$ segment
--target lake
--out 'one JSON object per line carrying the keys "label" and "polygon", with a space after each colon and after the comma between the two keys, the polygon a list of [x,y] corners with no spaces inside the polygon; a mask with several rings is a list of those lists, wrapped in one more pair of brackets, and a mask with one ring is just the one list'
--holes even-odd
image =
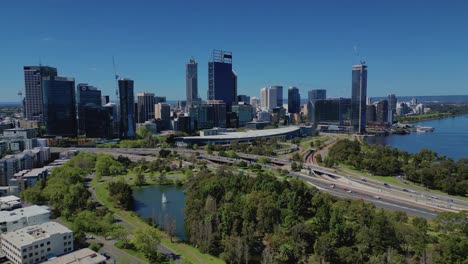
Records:
{"label": "lake", "polygon": [[422,133],[413,133],[406,135],[390,135],[385,137],[381,136],[371,137],[367,137],[366,141],[371,144],[382,144],[390,146],[413,153],[419,152],[421,149],[426,148],[435,151],[440,156],[444,155],[455,160],[462,158],[468,158],[468,115],[454,117],[434,120],[431,120],[414,123],[415,126],[430,126],[435,128],[434,132]]}
{"label": "lake", "polygon": [[[164,229],[168,217],[175,219],[176,227],[175,236],[183,240],[186,240],[184,225],[185,194],[181,189],[171,185],[152,185],[150,186],[146,186],[139,188],[135,188],[133,192],[134,200],[134,210],[141,216],[145,218],[153,218],[153,214],[155,217],[156,223]],[[165,195],[168,203],[162,203],[163,192]]]}

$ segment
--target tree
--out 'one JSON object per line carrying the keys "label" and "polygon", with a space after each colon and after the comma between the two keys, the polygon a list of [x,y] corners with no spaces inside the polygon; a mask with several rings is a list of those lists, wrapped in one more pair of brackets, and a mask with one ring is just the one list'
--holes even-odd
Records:
{"label": "tree", "polygon": [[141,252],[153,263],[157,263],[163,259],[163,257],[158,251],[158,246],[160,242],[159,235],[155,229],[151,227],[141,228],[136,230],[132,239],[133,243],[137,249]]}
{"label": "tree", "polygon": [[119,226],[113,230],[110,235],[114,238],[120,241],[122,241],[122,246],[123,248],[127,248],[130,246],[128,237],[131,233],[131,231],[125,227]]}
{"label": "tree", "polygon": [[109,182],[107,186],[111,200],[115,200],[123,209],[127,210],[131,210],[133,206],[133,192],[130,186],[126,183],[122,181],[116,181],[114,182]]}
{"label": "tree", "polygon": [[198,150],[199,149],[199,145],[198,144],[194,144],[192,147],[193,150]]}
{"label": "tree", "polygon": [[176,219],[171,215],[166,215],[165,224],[165,230],[169,236],[171,244],[173,241],[173,237],[175,233],[176,229]]}
{"label": "tree", "polygon": [[322,156],[319,152],[315,157],[318,163],[322,163],[323,161]]}
{"label": "tree", "polygon": [[135,181],[134,180],[135,185],[140,186],[145,185],[146,183],[145,177],[144,174],[140,173],[139,172],[136,176]]}

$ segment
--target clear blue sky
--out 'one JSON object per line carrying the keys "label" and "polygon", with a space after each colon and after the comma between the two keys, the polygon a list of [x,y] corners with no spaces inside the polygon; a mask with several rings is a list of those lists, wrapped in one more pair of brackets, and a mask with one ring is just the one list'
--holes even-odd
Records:
{"label": "clear blue sky", "polygon": [[297,86],[304,98],[308,89],[325,88],[332,97],[350,97],[351,77],[351,65],[360,61],[353,51],[353,46],[359,46],[360,55],[369,63],[368,94],[373,97],[394,93],[401,95],[433,95],[468,94],[468,1],[399,1],[377,1],[373,0],[351,1],[193,1],[189,0],[151,1],[111,1],[33,0],[27,1],[3,1],[1,5],[0,26],[0,101],[18,101],[17,91],[24,88],[22,65],[36,65],[41,57],[42,64],[57,67],[61,76],[75,77],[77,83],[84,82],[97,86],[106,94],[113,94],[115,84],[113,79],[112,56],[116,59],[118,74],[135,80],[135,92],[148,91],[174,99],[183,99],[185,95],[185,64],[192,55],[199,61],[199,94],[206,99],[207,81],[207,63],[214,48],[232,51],[234,68],[238,75],[238,93],[258,96],[260,87],[272,85]]}

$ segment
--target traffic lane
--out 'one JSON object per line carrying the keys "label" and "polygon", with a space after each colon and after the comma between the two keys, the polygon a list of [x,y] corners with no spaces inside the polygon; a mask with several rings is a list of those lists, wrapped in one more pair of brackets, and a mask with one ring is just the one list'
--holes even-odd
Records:
{"label": "traffic lane", "polygon": [[361,199],[365,201],[373,203],[376,207],[385,209],[389,209],[393,211],[402,211],[406,212],[409,216],[419,216],[428,219],[434,219],[438,213],[426,208],[400,202],[383,197],[376,198],[372,195],[354,190],[351,190],[351,193],[348,192],[339,187],[331,188],[330,184],[326,183],[303,176],[299,174],[293,175],[296,176],[320,188],[320,190],[330,194],[341,198],[354,199]]}

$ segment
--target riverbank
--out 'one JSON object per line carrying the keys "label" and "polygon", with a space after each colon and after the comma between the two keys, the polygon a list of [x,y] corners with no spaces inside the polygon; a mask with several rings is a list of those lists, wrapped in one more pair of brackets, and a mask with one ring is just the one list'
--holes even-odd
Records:
{"label": "riverbank", "polygon": [[452,117],[460,116],[462,115],[466,115],[466,113],[461,114],[447,113],[449,112],[445,113],[433,113],[417,115],[400,117],[397,117],[396,120],[397,121],[401,123],[415,123],[419,122],[426,121],[441,119]]}

